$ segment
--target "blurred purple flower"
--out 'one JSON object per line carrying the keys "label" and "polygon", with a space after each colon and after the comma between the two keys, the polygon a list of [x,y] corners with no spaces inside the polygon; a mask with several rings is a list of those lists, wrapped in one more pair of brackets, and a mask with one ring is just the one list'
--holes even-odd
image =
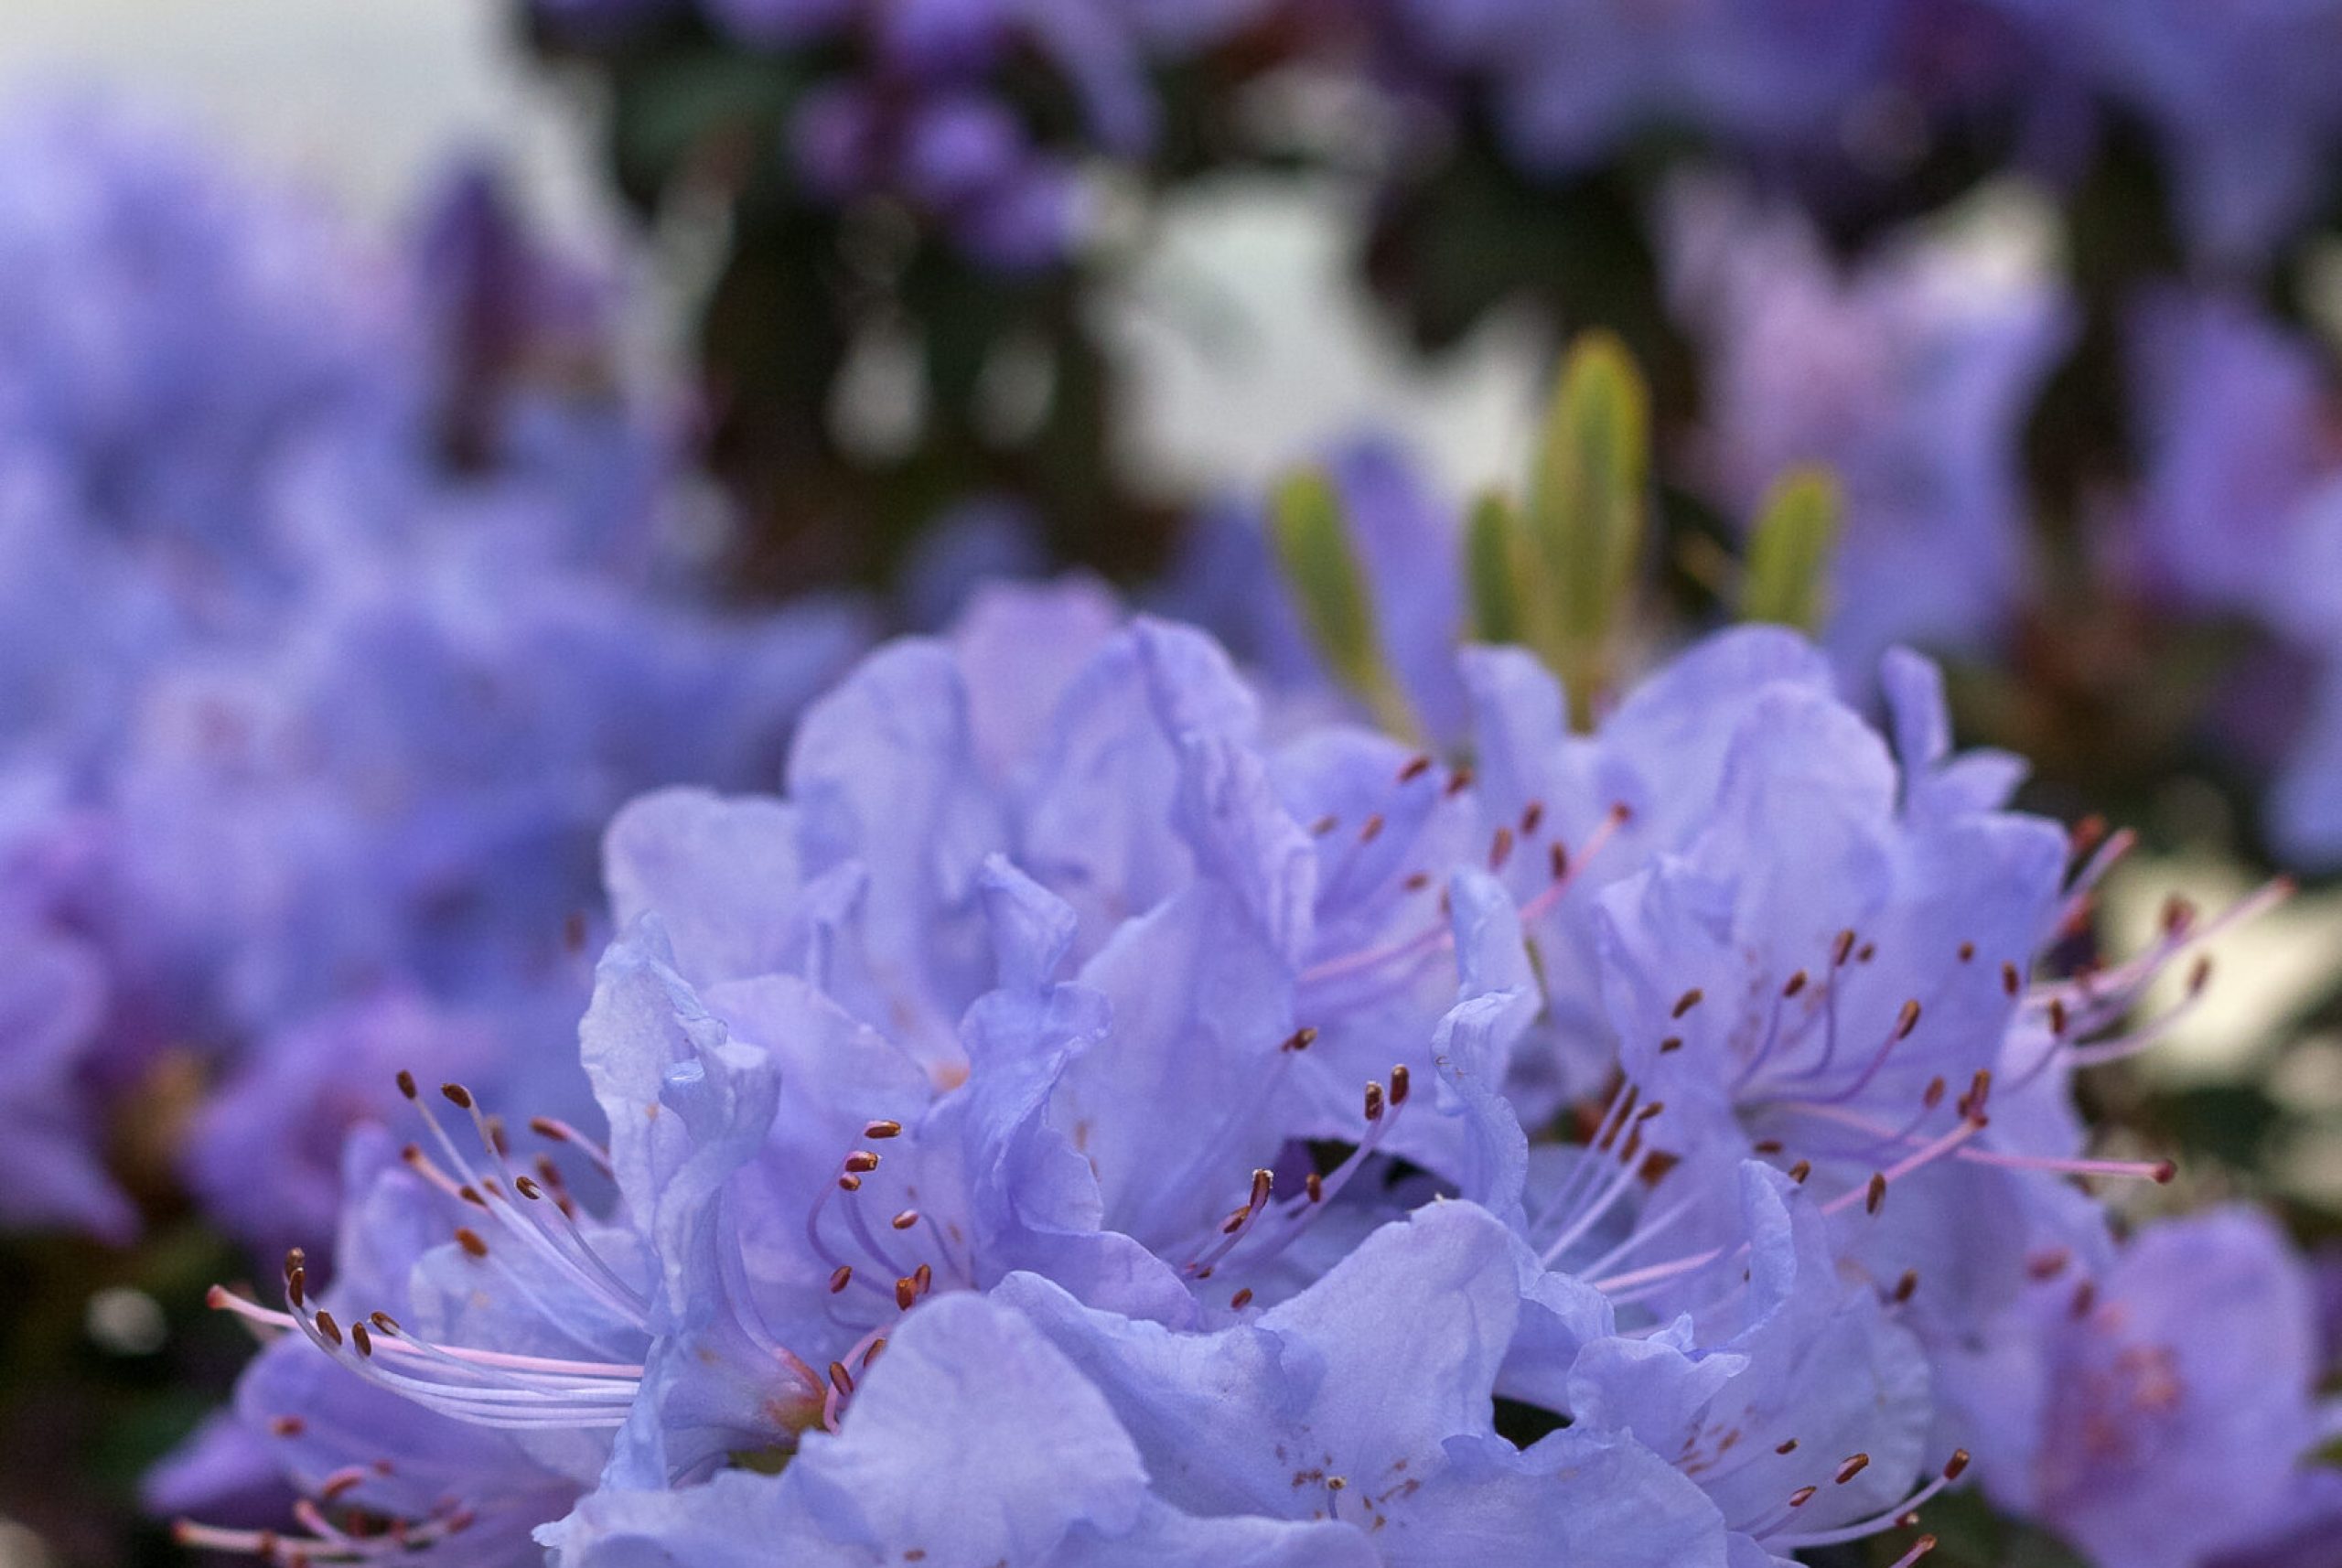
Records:
{"label": "blurred purple flower", "polygon": [[1666,233],[1675,308],[1709,355],[1704,468],[1711,493],[1740,521],[1750,521],[1767,489],[1798,463],[1825,463],[1844,485],[1846,515],[1832,582],[1826,639],[1846,681],[1865,686],[1886,648],[1897,642],[1970,652],[1988,651],[2004,632],[2025,590],[2026,520],[2017,460],[2018,436],[2032,402],[2073,331],[2070,307],[2054,282],[1993,265],[1944,243],[1913,238],[1846,271],[1827,256],[1818,234],[1789,212],[1761,209],[1725,187],[1690,185],[1680,189]]}

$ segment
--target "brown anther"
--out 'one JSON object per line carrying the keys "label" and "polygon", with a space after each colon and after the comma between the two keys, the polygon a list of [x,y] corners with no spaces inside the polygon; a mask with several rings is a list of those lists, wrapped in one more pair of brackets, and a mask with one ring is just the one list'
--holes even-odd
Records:
{"label": "brown anther", "polygon": [[274,1418],[270,1423],[270,1431],[274,1435],[289,1438],[298,1436],[306,1431],[306,1423],[303,1418],[295,1414],[285,1414]]}
{"label": "brown anther", "polygon": [[2087,815],[2075,824],[2069,834],[2069,843],[2073,855],[2077,858],[2085,856],[2107,837],[2108,824],[2103,815],[2092,813]]}
{"label": "brown anther", "polygon": [[471,1094],[461,1083],[448,1082],[441,1085],[441,1092],[445,1098],[460,1109],[470,1110],[475,1102]]}
{"label": "brown anther", "polygon": [[2160,918],[2162,928],[2167,935],[2175,936],[2182,934],[2193,924],[2196,913],[2195,906],[2182,896],[2173,895],[2166,898],[2162,908]]}
{"label": "brown anther", "polygon": [[1930,1533],[1918,1537],[1906,1556],[1906,1561],[1913,1561],[1929,1554],[1935,1550],[1938,1544],[1938,1538]]}
{"label": "brown anther", "polygon": [[411,1101],[418,1099],[418,1090],[415,1079],[410,1071],[401,1069],[395,1076],[395,1081],[402,1094]]}
{"label": "brown anther", "polygon": [[1323,1202],[1323,1178],[1318,1173],[1312,1171],[1305,1178],[1305,1189],[1308,1202],[1314,1203]]}
{"label": "brown anther", "polygon": [[1857,1453],[1844,1460],[1834,1474],[1834,1483],[1842,1486],[1850,1482],[1869,1466],[1870,1461],[1867,1453]]}
{"label": "brown anther", "polygon": [[1538,829],[1543,826],[1545,822],[1545,802],[1542,800],[1531,800],[1527,805],[1520,808],[1520,836],[1525,839],[1536,837]]}
{"label": "brown anther", "polygon": [[371,1357],[372,1353],[371,1338],[368,1328],[363,1322],[353,1322],[349,1331],[353,1347],[361,1357]]}
{"label": "brown anther", "polygon": [[1801,993],[1808,983],[1809,977],[1806,971],[1800,969],[1793,973],[1784,986],[1782,995],[1784,999],[1793,998]]}
{"label": "brown anther", "polygon": [[1921,1006],[1917,999],[1906,1000],[1899,1011],[1894,1038],[1898,1041],[1908,1037],[1915,1029],[1921,1014]]}
{"label": "brown anther", "polygon": [[1473,771],[1467,768],[1457,768],[1451,775],[1445,786],[1445,793],[1451,797],[1460,794],[1470,788],[1474,781]]}
{"label": "brown anther", "polygon": [[1362,825],[1358,838],[1362,844],[1373,842],[1381,833],[1386,821],[1381,813],[1370,814]]}
{"label": "brown anther", "polygon": [[1981,1069],[1973,1075],[1970,1088],[1955,1105],[1962,1119],[1974,1120],[1982,1115],[1988,1101],[1992,1085],[1992,1074],[1990,1069]]}
{"label": "brown anther", "polygon": [[929,1264],[922,1262],[913,1270],[913,1276],[922,1295],[929,1294],[932,1288],[932,1270]]}
{"label": "brown anther", "polygon": [[328,1310],[320,1309],[314,1315],[314,1323],[319,1334],[337,1348],[343,1342],[342,1333],[335,1319]]}
{"label": "brown anther", "polygon": [[1916,1293],[1919,1281],[1917,1270],[1907,1270],[1899,1278],[1891,1294],[1892,1301],[1897,1305],[1907,1304]]}
{"label": "brown anther", "polygon": [[1370,1123],[1379,1122],[1383,1114],[1384,1103],[1384,1093],[1381,1084],[1373,1080],[1369,1080],[1364,1094],[1364,1119]]}
{"label": "brown anther", "polygon": [[2167,1158],[2157,1162],[2150,1173],[2153,1180],[2158,1185],[2168,1185],[2175,1179],[2177,1173],[2177,1166],[2175,1161]]}
{"label": "brown anther", "polygon": [[865,1150],[855,1150],[849,1153],[843,1163],[843,1170],[859,1174],[876,1170],[880,1163],[880,1157],[876,1153]]}
{"label": "brown anther", "polygon": [[2036,1282],[2046,1282],[2055,1278],[2065,1270],[2070,1261],[2070,1252],[2066,1249],[2061,1248],[2034,1255],[2026,1263],[2027,1275]]}
{"label": "brown anther", "polygon": [[1567,879],[1570,869],[1570,856],[1566,846],[1558,841],[1549,845],[1548,857],[1549,874],[1553,881],[1558,882]]}
{"label": "brown anther", "polygon": [[1402,886],[1405,891],[1412,893],[1420,891],[1428,886],[1431,880],[1430,875],[1426,872],[1418,871],[1411,874],[1403,880]]}
{"label": "brown anther", "polygon": [[918,1223],[919,1217],[919,1211],[913,1208],[904,1210],[892,1217],[889,1222],[891,1227],[897,1230],[907,1230]]}
{"label": "brown anther", "polygon": [[1252,1174],[1247,1206],[1251,1209],[1258,1209],[1265,1206],[1273,1191],[1273,1173],[1264,1168],[1256,1168]]}
{"label": "brown anther", "polygon": [[1854,954],[1856,962],[1866,964],[1872,961],[1875,955],[1876,950],[1875,942],[1864,941]]}
{"label": "brown anther", "polygon": [[1254,1293],[1251,1287],[1243,1287],[1235,1292],[1229,1302],[1231,1308],[1241,1310],[1252,1301]]}
{"label": "brown anther", "polygon": [[2004,961],[2001,967],[2002,984],[2004,993],[2011,997],[2016,996],[2022,988],[2022,981],[2018,971],[2013,963]]}
{"label": "brown anther", "polygon": [[1323,837],[1334,832],[1339,825],[1338,818],[1330,814],[1320,817],[1311,823],[1310,830],[1313,836]]}
{"label": "brown anther", "polygon": [[467,1228],[458,1228],[455,1232],[455,1239],[464,1252],[476,1260],[487,1257],[489,1249],[478,1233]]}
{"label": "brown anther", "polygon": [[1608,1120],[1608,1123],[1592,1145],[1598,1151],[1606,1151],[1615,1141],[1628,1112],[1639,1099],[1640,1085],[1630,1082],[1627,1086],[1625,1100]]}
{"label": "brown anther", "polygon": [[2062,1037],[2067,1031],[2069,1021],[2068,1011],[2061,999],[2051,998],[2047,1013],[2047,1017],[2054,1036]]}
{"label": "brown anther", "polygon": [[828,1366],[828,1380],[840,1395],[850,1395],[854,1389],[854,1381],[851,1375],[842,1362],[833,1360]]}
{"label": "brown anther", "polygon": [[1242,1229],[1252,1216],[1252,1210],[1250,1207],[1241,1207],[1231,1211],[1219,1225],[1220,1234],[1232,1235]]}
{"label": "brown anther", "polygon": [[1832,967],[1841,967],[1846,963],[1857,939],[1855,931],[1851,929],[1841,929],[1833,942],[1832,951]]}
{"label": "brown anther", "polygon": [[1665,1107],[1664,1101],[1653,1101],[1641,1107],[1635,1114],[1634,1121],[1636,1124],[1646,1122],[1662,1113]]}
{"label": "brown anther", "polygon": [[379,1311],[369,1314],[369,1320],[377,1332],[389,1335],[395,1337],[401,1331],[398,1323],[386,1313]]}
{"label": "brown anther", "polygon": [[543,1197],[543,1188],[532,1178],[524,1175],[514,1176],[514,1187],[523,1197],[532,1200],[540,1200]]}
{"label": "brown anther", "polygon": [[886,1337],[882,1336],[874,1338],[860,1359],[862,1368],[866,1370],[886,1348],[887,1343]]}
{"label": "brown anther", "polygon": [[1791,1165],[1787,1173],[1794,1183],[1801,1185],[1810,1177],[1812,1169],[1811,1161],[1801,1158]]}
{"label": "brown anther", "polygon": [[1401,768],[1397,776],[1397,782],[1401,784],[1410,783],[1425,773],[1433,767],[1433,758],[1427,755],[1418,754],[1410,758]]}
{"label": "brown anther", "polygon": [[841,1264],[832,1273],[829,1280],[829,1292],[833,1294],[840,1294],[847,1288],[853,1277],[852,1265]]}
{"label": "brown anther", "polygon": [[1296,1029],[1281,1043],[1280,1051],[1290,1053],[1305,1051],[1318,1036],[1319,1031],[1314,1026],[1303,1026]]}
{"label": "brown anther", "polygon": [[1971,1461],[1971,1455],[1965,1449],[1957,1449],[1942,1468],[1943,1477],[1947,1480],[1956,1480],[1966,1470]]}
{"label": "brown anther", "polygon": [[1661,1040],[1658,1048],[1660,1054],[1670,1054],[1683,1047],[1684,1040],[1681,1036],[1671,1036]]}
{"label": "brown anther", "polygon": [[1509,858],[1514,843],[1514,837],[1510,828],[1499,825],[1492,837],[1488,860],[1488,869],[1492,872],[1500,870]]}
{"label": "brown anther", "polygon": [[461,1200],[476,1207],[484,1208],[488,1207],[486,1200],[479,1192],[469,1185],[459,1187],[457,1195]]}
{"label": "brown anther", "polygon": [[1886,1196],[1888,1184],[1884,1173],[1874,1172],[1869,1181],[1864,1202],[1865,1213],[1875,1216],[1880,1210]]}
{"label": "brown anther", "polygon": [[1756,1142],[1751,1145],[1751,1152],[1758,1155],[1768,1156],[1783,1152],[1785,1145],[1778,1139],[1764,1139]]}
{"label": "brown anther", "polygon": [[2078,1320],[2088,1317],[2096,1305],[2097,1291],[2094,1280],[2084,1279],[2079,1284],[2072,1296],[2069,1309],[2072,1317]]}
{"label": "brown anther", "polygon": [[531,1118],[528,1124],[532,1132],[540,1136],[554,1142],[567,1142],[568,1134],[561,1125],[547,1118],[539,1116]]}
{"label": "brown anther", "polygon": [[837,1186],[840,1190],[850,1193],[858,1191],[863,1184],[860,1176],[849,1173],[839,1176]]}
{"label": "brown anther", "polygon": [[1806,1486],[1792,1493],[1789,1500],[1789,1506],[1793,1509],[1801,1508],[1816,1495],[1819,1488],[1813,1486]]}
{"label": "brown anther", "polygon": [[1702,989],[1695,987],[1684,992],[1673,1005],[1671,1015],[1678,1020],[1701,1003],[1703,997]]}
{"label": "brown anther", "polygon": [[1389,1100],[1393,1108],[1405,1103],[1411,1092],[1411,1071],[1404,1064],[1394,1064],[1390,1072]]}
{"label": "brown anther", "polygon": [[2191,967],[2186,981],[2186,987],[2189,996],[2200,995],[2208,985],[2212,973],[2213,960],[2210,954],[2202,954],[2197,957]]}
{"label": "brown anther", "polygon": [[1965,963],[1972,961],[1976,954],[1976,947],[1972,941],[1964,940],[1959,945],[1957,955],[1960,961]]}
{"label": "brown anther", "polygon": [[899,1136],[903,1130],[901,1123],[896,1120],[886,1119],[868,1122],[863,1130],[863,1137],[867,1140],[884,1140]]}
{"label": "brown anther", "polygon": [[1922,1096],[1923,1105],[1926,1109],[1932,1110],[1940,1104],[1948,1089],[1943,1076],[1939,1075],[1931,1079]]}
{"label": "brown anther", "polygon": [[908,1275],[896,1280],[894,1293],[898,1310],[908,1312],[919,1297],[916,1281]]}
{"label": "brown anther", "polygon": [[318,1487],[318,1495],[322,1500],[330,1501],[336,1500],[362,1483],[363,1476],[344,1473],[332,1476]]}

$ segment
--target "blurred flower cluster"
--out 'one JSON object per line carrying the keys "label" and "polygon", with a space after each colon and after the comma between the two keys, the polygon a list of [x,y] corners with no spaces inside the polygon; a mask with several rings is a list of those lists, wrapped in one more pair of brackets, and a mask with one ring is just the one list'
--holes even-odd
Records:
{"label": "blurred flower cluster", "polygon": [[[2342,1111],[2342,408],[2330,339],[2342,327],[2342,0],[526,0],[517,18],[546,68],[591,83],[639,252],[581,258],[540,242],[486,170],[457,170],[387,243],[110,100],[22,98],[0,123],[0,1504],[73,1561],[859,1565],[2332,1568],[2342,1520],[2342,1186],[2319,1114]],[[1115,315],[1180,203],[1239,179],[1339,194],[1358,289],[1422,353],[1495,328],[1566,344],[1513,482],[1457,486],[1422,429],[1370,427],[1291,451],[1280,480],[1175,497],[1133,477],[1132,368]],[[691,317],[681,371],[639,350],[644,312]],[[71,1360],[83,1342],[156,1357],[150,1387]]]}
{"label": "blurred flower cluster", "polygon": [[666,420],[609,359],[603,283],[531,246],[482,177],[452,179],[402,253],[370,255],[300,200],[229,175],[175,124],[75,96],[15,107],[0,133],[0,529],[7,682],[0,736],[0,900],[13,952],[5,978],[13,1064],[0,1090],[0,1214],[13,1226],[68,1223],[121,1242],[139,1227],[130,1183],[161,1204],[180,1186],[229,1233],[271,1246],[332,1222],[342,1133],[389,1106],[360,1062],[416,1054],[504,1083],[534,1083],[561,1058],[585,992],[599,906],[592,857],[602,822],[632,792],[664,782],[747,783],[768,775],[800,707],[854,651],[858,621],[843,605],[734,618],[660,542],[675,451]]}

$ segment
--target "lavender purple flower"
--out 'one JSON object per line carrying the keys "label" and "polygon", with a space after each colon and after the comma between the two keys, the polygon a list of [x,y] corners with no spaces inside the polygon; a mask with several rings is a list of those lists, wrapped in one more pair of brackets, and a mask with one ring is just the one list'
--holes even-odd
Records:
{"label": "lavender purple flower", "polygon": [[[349,1562],[457,1518],[531,1522],[558,1563],[725,1562],[783,1541],[820,1561],[919,1552],[940,1560],[1449,1562],[1459,1541],[1511,1559],[1752,1564],[1895,1529],[2030,1417],[1978,1406],[1957,1385],[1989,1325],[2018,1324],[2053,1277],[2128,1289],[2104,1208],[2060,1176],[2166,1178],[2167,1165],[2094,1157],[2071,1111],[2069,1073],[2153,1043],[2132,1003],[2219,922],[2176,911],[2153,948],[2100,974],[2061,974],[2051,946],[2124,841],[2093,846],[2005,809],[2012,759],[1952,754],[1933,667],[1898,653],[1885,671],[1900,755],[1837,699],[1813,647],[1773,628],[1728,632],[1658,671],[1590,734],[1571,733],[1561,692],[1518,650],[1468,655],[1480,773],[1343,725],[1263,736],[1254,698],[1210,641],[1076,585],[983,595],[950,635],[884,647],[807,716],[779,800],[672,789],[628,808],[605,849],[619,936],[601,960],[581,1051],[609,1136],[403,1073],[416,1139],[390,1179],[420,1208],[406,1283],[362,1270],[320,1288],[291,1255],[282,1309],[223,1294],[220,1305],[291,1334],[273,1351],[510,1441],[528,1455],[424,1508],[391,1498],[348,1541],[311,1527],[292,1550]],[[1068,1478],[1039,1457],[1076,1441],[1094,1461]],[[2307,1373],[2293,1369],[2276,1403],[2305,1411]],[[1542,1412],[1542,1436],[1498,1411]]]}
{"label": "lavender purple flower", "polygon": [[5,1109],[7,1141],[26,1160],[10,1223],[77,1221],[119,1237],[133,1218],[97,1174],[106,1114],[150,1073],[195,1071],[219,1090],[194,1115],[184,1172],[219,1221],[265,1245],[321,1235],[336,1212],[341,1133],[396,1101],[328,1069],[424,1040],[449,1069],[566,1108],[585,1101],[561,1056],[587,986],[599,827],[644,786],[685,779],[739,786],[773,774],[796,714],[859,642],[859,616],[843,604],[759,618],[717,614],[661,539],[671,443],[648,394],[616,379],[604,292],[586,270],[536,248],[479,177],[454,181],[409,252],[374,255],[295,199],[217,166],[175,131],[91,99],[34,102],[0,129],[0,273],[10,279],[0,354],[0,551],[12,562],[0,627],[16,680],[0,703],[0,755],[8,769],[4,909],[30,955],[17,1004],[40,1019]]}

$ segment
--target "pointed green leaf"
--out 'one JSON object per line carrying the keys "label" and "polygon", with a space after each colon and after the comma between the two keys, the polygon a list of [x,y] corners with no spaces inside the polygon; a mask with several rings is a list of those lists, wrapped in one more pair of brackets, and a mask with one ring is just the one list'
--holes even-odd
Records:
{"label": "pointed green leaf", "polygon": [[1624,617],[1644,547],[1649,464],[1649,391],[1624,344],[1606,331],[1581,336],[1566,356],[1536,455],[1526,512],[1539,581],[1528,585],[1538,619],[1538,643],[1572,688],[1574,701],[1588,701],[1603,681],[1608,639]]}
{"label": "pointed green leaf", "polygon": [[1487,644],[1516,644],[1530,640],[1526,607],[1521,600],[1529,542],[1520,510],[1502,494],[1488,492],[1476,502],[1467,521],[1466,542],[1466,574],[1471,597],[1473,635]]}
{"label": "pointed green leaf", "polygon": [[1819,630],[1826,615],[1828,582],[1843,512],[1842,492],[1834,476],[1825,467],[1809,467],[1791,470],[1778,481],[1762,508],[1752,533],[1741,596],[1742,619],[1783,624],[1811,633]]}
{"label": "pointed green leaf", "polygon": [[1271,529],[1279,561],[1314,643],[1332,671],[1364,699],[1380,724],[1404,738],[1415,739],[1418,726],[1386,663],[1370,589],[1354,551],[1340,498],[1327,475],[1304,469],[1280,484],[1272,501]]}

